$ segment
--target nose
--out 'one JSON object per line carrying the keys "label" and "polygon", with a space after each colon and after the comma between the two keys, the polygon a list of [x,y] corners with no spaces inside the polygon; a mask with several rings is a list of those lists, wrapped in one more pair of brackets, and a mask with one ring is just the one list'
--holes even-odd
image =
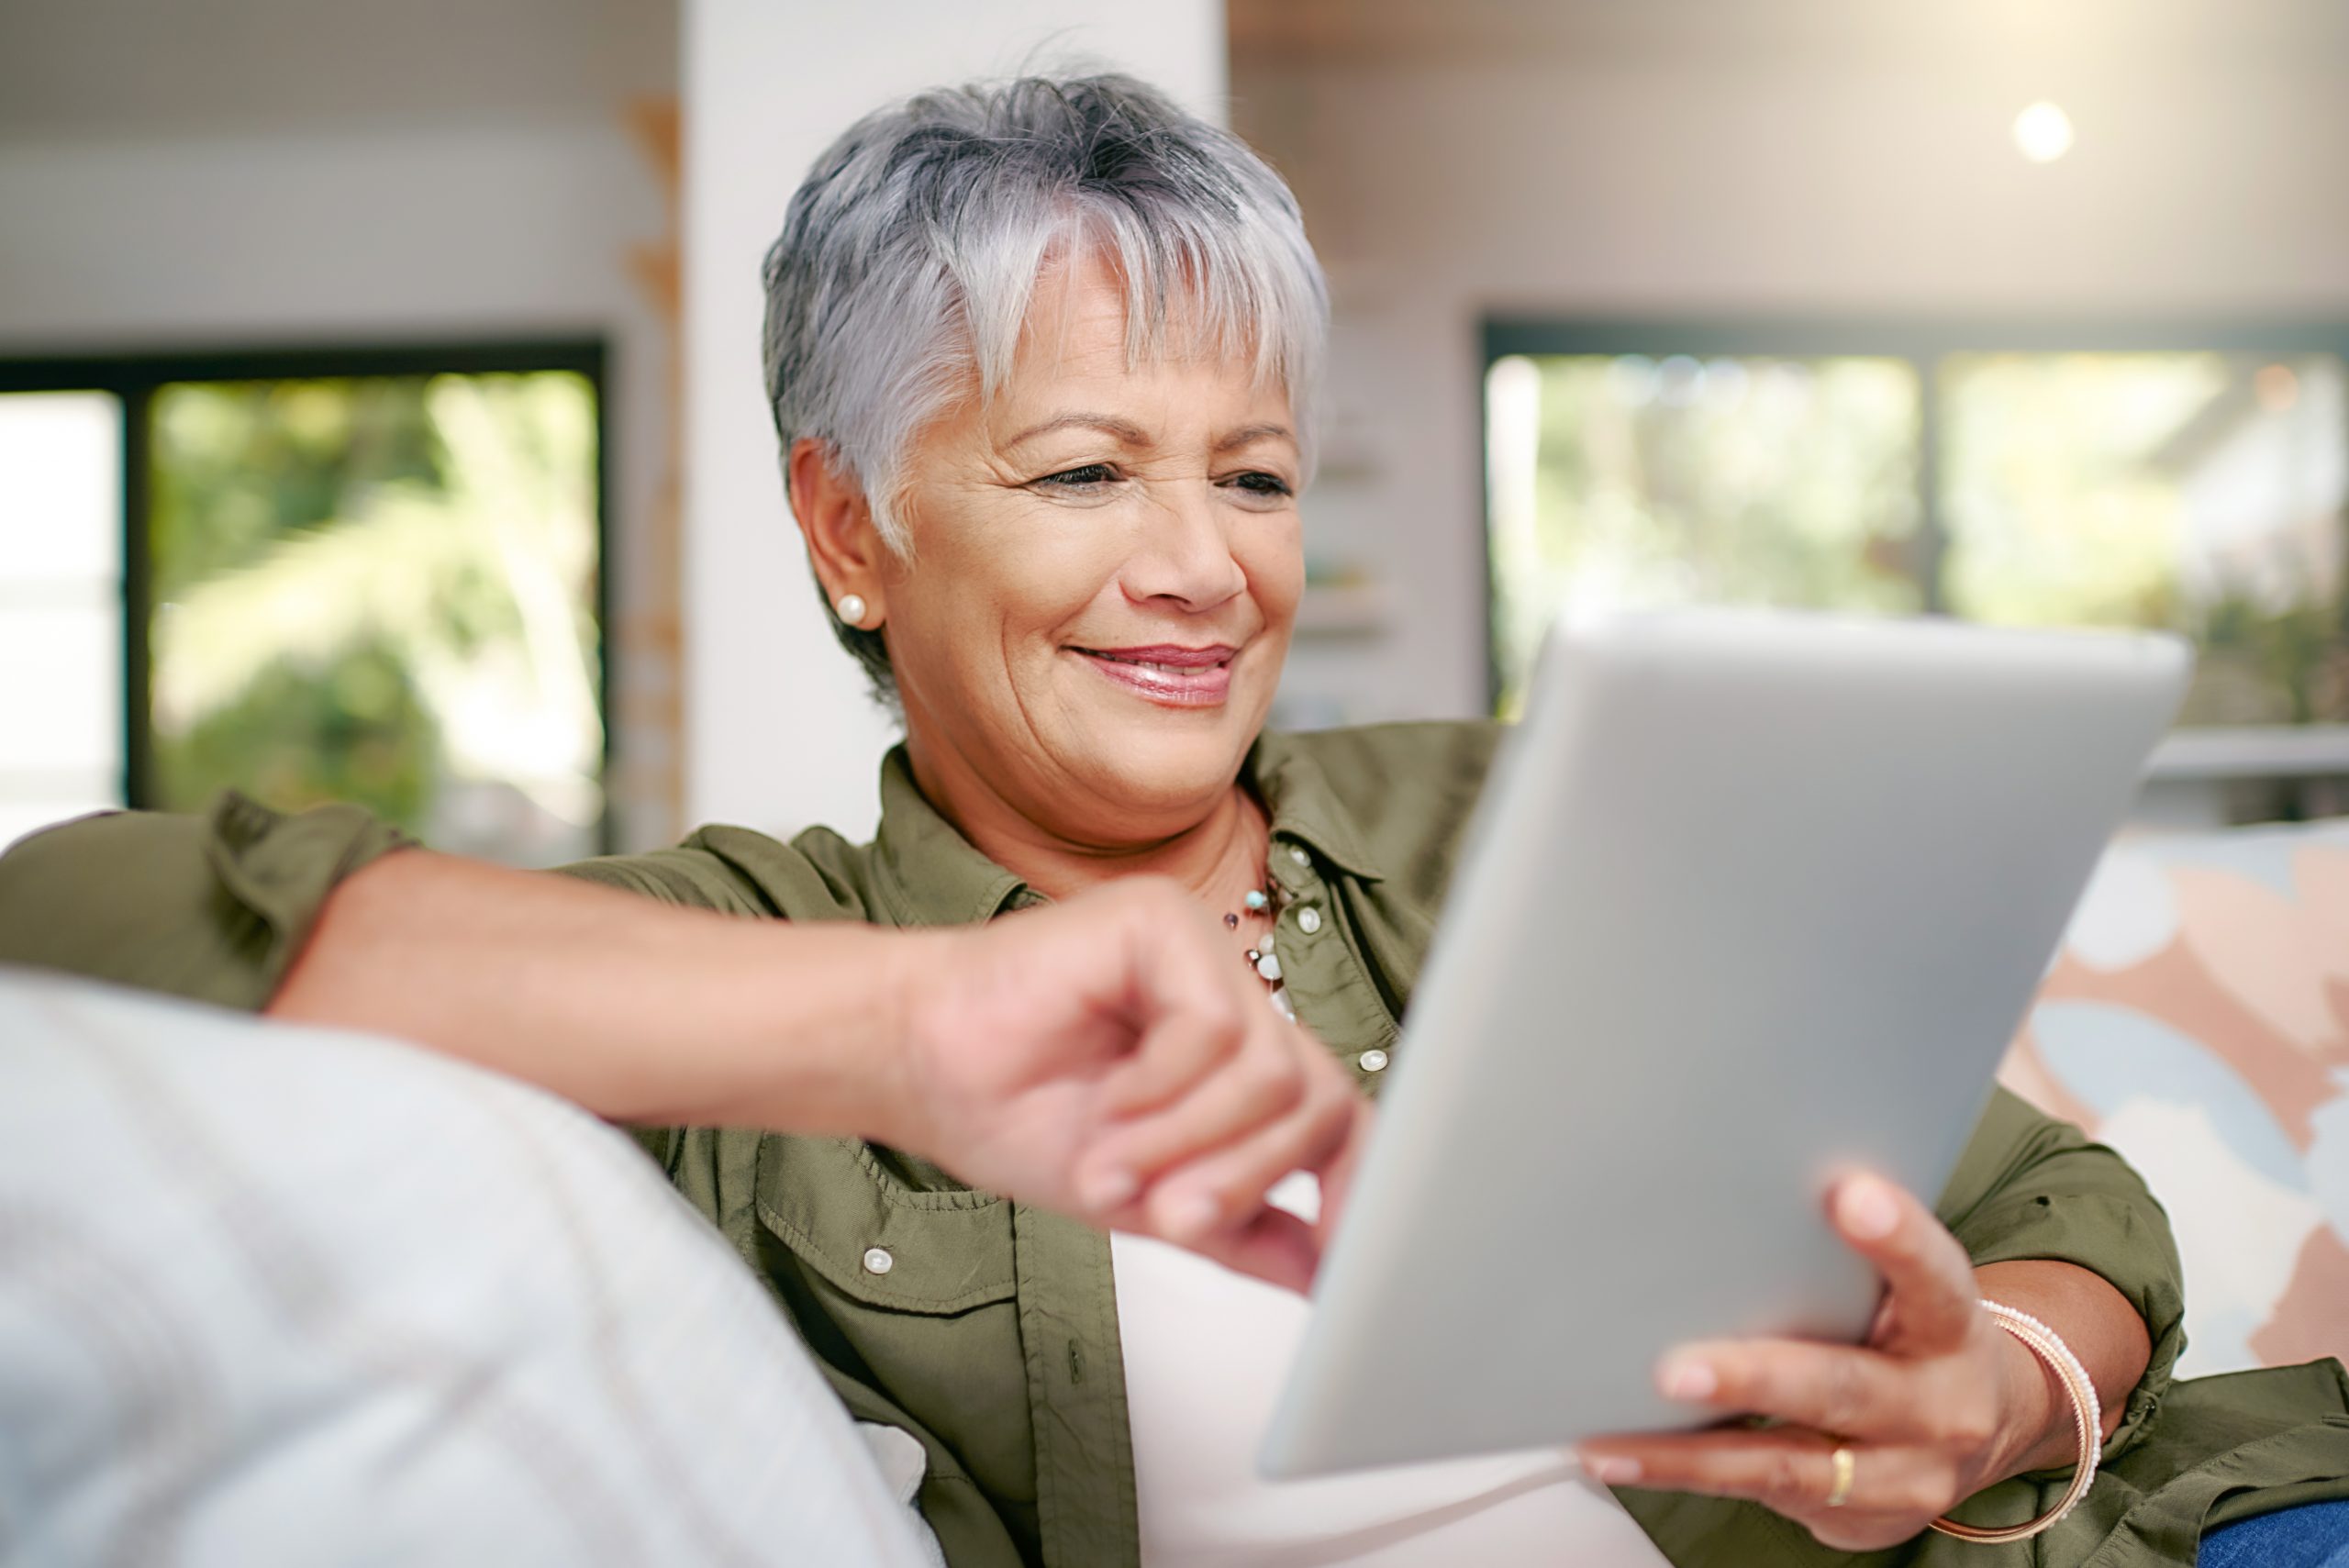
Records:
{"label": "nose", "polygon": [[1185,484],[1176,495],[1161,497],[1143,523],[1143,534],[1121,574],[1121,584],[1130,600],[1170,603],[1190,613],[1211,609],[1240,595],[1246,587],[1246,575],[1232,551],[1225,510]]}

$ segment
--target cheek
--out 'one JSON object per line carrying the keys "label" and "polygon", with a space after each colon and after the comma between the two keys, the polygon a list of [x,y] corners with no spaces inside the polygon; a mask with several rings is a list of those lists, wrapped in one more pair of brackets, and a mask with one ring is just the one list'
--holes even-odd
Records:
{"label": "cheek", "polygon": [[1062,520],[1024,517],[1016,514],[969,518],[964,528],[935,530],[917,541],[914,560],[900,593],[904,608],[898,617],[909,656],[935,667],[952,665],[980,683],[1025,659],[1046,656],[1058,645],[1057,633],[1078,621],[1105,595],[1116,593],[1118,559],[1113,528],[1073,527]]}
{"label": "cheek", "polygon": [[1264,519],[1269,526],[1249,532],[1235,551],[1254,598],[1270,628],[1286,629],[1293,622],[1306,584],[1299,522],[1293,513]]}

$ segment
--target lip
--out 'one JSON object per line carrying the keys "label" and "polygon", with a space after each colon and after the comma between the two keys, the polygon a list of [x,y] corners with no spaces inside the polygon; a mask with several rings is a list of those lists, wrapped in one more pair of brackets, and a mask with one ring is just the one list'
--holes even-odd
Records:
{"label": "lip", "polygon": [[1074,648],[1070,649],[1108,679],[1149,700],[1169,706],[1197,707],[1219,706],[1228,699],[1231,679],[1231,662],[1239,651],[1226,644],[1198,647],[1163,644],[1108,649]]}

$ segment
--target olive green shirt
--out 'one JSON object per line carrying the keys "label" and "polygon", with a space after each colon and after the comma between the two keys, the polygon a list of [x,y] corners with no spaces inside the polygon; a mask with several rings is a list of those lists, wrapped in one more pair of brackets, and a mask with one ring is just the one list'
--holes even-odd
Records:
{"label": "olive green shirt", "polygon": [[[917,1500],[955,1568],[1130,1568],[1139,1562],[1134,1476],[1110,1254],[1106,1238],[1070,1219],[965,1188],[923,1161],[855,1141],[694,1128],[640,1134],[679,1189],[715,1223],[767,1286],[856,1418],[903,1428],[923,1444],[930,1464]],[[2073,1262],[2110,1280],[2146,1319],[2154,1351],[2089,1497],[2063,1525],[2029,1544],[1981,1548],[1937,1535],[1861,1558],[1826,1551],[1795,1525],[1753,1505],[1629,1490],[1618,1495],[1675,1564],[1736,1568],[1863,1562],[1948,1565],[2190,1563],[2203,1527],[2294,1502],[2349,1495],[2349,1385],[2338,1362],[2173,1383],[2183,1339],[2180,1270],[2165,1214],[2121,1158],[1999,1092],[1936,1207],[1976,1262],[2035,1257]],[[46,965],[250,1009],[265,1006],[338,880],[403,840],[349,806],[281,817],[231,794],[202,818],[117,813],[39,834],[0,860],[0,961]],[[1419,724],[1263,738],[1243,772],[1271,816],[1283,972],[1298,1017],[1375,1095],[1374,1050],[1392,1054],[1499,730],[1484,724]],[[583,862],[565,873],[667,902],[755,917],[926,927],[979,922],[1042,899],[974,848],[920,795],[900,751],[881,769],[882,826],[870,845],[813,828],[787,844],[742,828],[707,827],[670,851]],[[1985,1525],[2031,1518],[2061,1491],[2063,1474],[2006,1481],[1968,1502],[1964,1516]],[[885,1274],[863,1265],[874,1246],[895,1259]]]}

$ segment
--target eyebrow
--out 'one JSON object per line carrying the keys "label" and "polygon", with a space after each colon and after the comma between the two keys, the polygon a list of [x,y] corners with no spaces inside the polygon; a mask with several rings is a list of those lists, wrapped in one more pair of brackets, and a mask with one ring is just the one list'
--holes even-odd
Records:
{"label": "eyebrow", "polygon": [[[1020,432],[1005,444],[1013,448],[1036,438],[1071,428],[1088,428],[1107,433],[1129,448],[1152,444],[1148,433],[1132,422],[1106,414],[1076,412],[1055,417]],[[1294,439],[1293,432],[1285,424],[1259,423],[1240,428],[1219,438],[1211,450],[1219,455],[1265,439]]]}
{"label": "eyebrow", "polygon": [[1148,434],[1133,423],[1108,415],[1079,412],[1063,415],[1036,425],[1012,438],[1006,445],[1015,447],[1039,437],[1071,428],[1092,428],[1109,434],[1126,446],[1150,445]]}
{"label": "eyebrow", "polygon": [[1261,439],[1273,439],[1294,440],[1294,435],[1288,427],[1276,423],[1262,423],[1243,427],[1228,434],[1218,440],[1212,450],[1219,454],[1234,450]]}

